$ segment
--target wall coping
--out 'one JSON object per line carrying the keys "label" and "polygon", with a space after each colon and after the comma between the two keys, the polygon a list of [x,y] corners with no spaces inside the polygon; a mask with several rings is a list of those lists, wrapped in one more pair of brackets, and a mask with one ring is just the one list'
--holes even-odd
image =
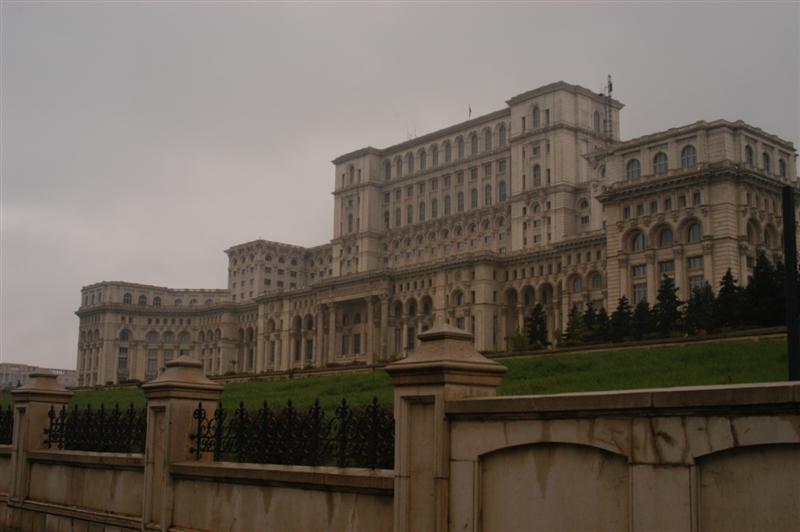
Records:
{"label": "wall coping", "polygon": [[446,401],[445,406],[446,414],[452,417],[486,415],[541,417],[575,416],[581,413],[592,416],[624,411],[627,415],[637,411],[642,415],[651,415],[657,410],[660,416],[671,411],[714,411],[750,409],[756,411],[774,412],[778,410],[800,411],[800,382],[777,382],[733,385],[717,385],[614,391],[570,393],[547,395],[486,397]]}
{"label": "wall coping", "polygon": [[392,496],[394,489],[394,470],[375,470],[360,468],[316,467],[226,462],[205,462],[186,461],[174,463],[170,466],[170,472],[173,477],[187,480],[280,486],[330,491],[347,491]]}
{"label": "wall coping", "polygon": [[33,463],[44,463],[62,465],[69,465],[81,467],[144,470],[144,455],[137,453],[102,453],[86,451],[58,450],[33,450],[28,452],[28,460]]}

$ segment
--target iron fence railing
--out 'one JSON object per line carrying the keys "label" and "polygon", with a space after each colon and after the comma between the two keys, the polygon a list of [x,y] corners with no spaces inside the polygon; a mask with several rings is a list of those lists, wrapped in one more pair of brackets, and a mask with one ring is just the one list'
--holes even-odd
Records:
{"label": "iron fence railing", "polygon": [[376,397],[367,407],[351,408],[344,399],[331,417],[327,414],[318,401],[305,412],[298,411],[290,401],[282,410],[273,410],[264,403],[256,412],[248,412],[242,404],[231,413],[219,405],[210,418],[201,403],[194,413],[197,428],[191,436],[192,450],[198,460],[203,453],[212,453],[215,461],[226,461],[294,465],[356,467],[392,469],[394,460],[394,419],[390,409],[378,403]]}
{"label": "iron fence railing", "polygon": [[14,418],[12,405],[10,403],[5,410],[0,406],[0,444],[9,445],[12,443],[13,430]]}
{"label": "iron fence railing", "polygon": [[121,410],[118,404],[108,412],[103,405],[93,410],[90,405],[81,410],[76,406],[70,409],[63,405],[59,411],[52,405],[49,412],[49,426],[46,430],[46,443],[49,448],[101,452],[144,453],[146,430],[146,409],[135,409],[133,403],[127,410]]}

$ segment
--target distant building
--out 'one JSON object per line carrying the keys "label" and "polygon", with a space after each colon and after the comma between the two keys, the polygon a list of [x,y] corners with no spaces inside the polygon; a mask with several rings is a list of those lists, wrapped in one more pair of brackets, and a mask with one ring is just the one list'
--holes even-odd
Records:
{"label": "distant building", "polygon": [[[624,141],[619,138],[620,101],[562,81],[514,96],[499,110],[384,149],[368,147],[335,158],[333,238],[329,244],[308,248],[259,240],[226,249],[229,260],[227,290],[181,290],[123,282],[101,282],[82,288],[77,368],[81,385],[154,378],[166,360],[185,353],[203,361],[207,374],[248,373],[400,358],[415,349],[417,333],[444,320],[471,333],[480,351],[504,350],[522,328],[524,317],[538,303],[545,308],[550,334],[565,327],[572,306],[614,307],[619,296],[654,302],[660,277],[673,276],[682,298],[707,281],[714,287],[728,268],[744,282],[759,252],[773,258],[781,256],[781,186],[796,185],[796,152],[792,143],[740,121],[702,121]],[[305,223],[298,196],[298,217],[285,223]]]}
{"label": "distant building", "polygon": [[57,381],[66,387],[73,387],[77,386],[77,370],[72,370],[49,368],[45,368],[23,364],[5,363],[0,363],[0,391],[6,391],[15,387],[19,384],[26,384],[30,373],[46,371],[58,375]]}

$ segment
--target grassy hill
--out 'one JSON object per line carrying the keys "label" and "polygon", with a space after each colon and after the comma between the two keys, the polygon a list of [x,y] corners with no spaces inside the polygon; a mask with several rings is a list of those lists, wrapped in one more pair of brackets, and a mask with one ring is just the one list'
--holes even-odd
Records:
{"label": "grassy hill", "polygon": [[[771,340],[727,342],[653,348],[636,348],[620,351],[537,356],[501,360],[510,369],[498,391],[499,395],[520,395],[715,384],[780,381],[787,378],[786,342],[782,340]],[[307,408],[318,398],[325,409],[334,409],[344,396],[351,405],[365,404],[375,396],[384,404],[391,403],[393,391],[388,376],[380,371],[373,374],[360,374],[313,377],[274,382],[231,383],[225,386],[223,401],[226,408],[233,408],[243,401],[248,408],[259,407],[264,400],[273,407],[284,406],[290,398],[298,408]],[[143,407],[144,397],[140,389],[81,391],[73,397],[72,404],[97,406],[102,403],[126,405],[131,402]],[[0,396],[0,404],[6,404],[10,399],[9,395]]]}

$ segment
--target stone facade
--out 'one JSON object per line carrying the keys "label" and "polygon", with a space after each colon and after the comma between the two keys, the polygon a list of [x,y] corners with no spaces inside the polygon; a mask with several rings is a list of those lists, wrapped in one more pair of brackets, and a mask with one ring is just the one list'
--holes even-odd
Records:
{"label": "stone facade", "polygon": [[6,391],[18,386],[27,384],[31,373],[42,372],[49,372],[56,375],[59,383],[66,387],[75,387],[77,384],[77,374],[76,370],[72,370],[52,368],[45,368],[23,364],[9,363],[0,363],[0,391]]}
{"label": "stone facade", "polygon": [[728,267],[737,279],[746,279],[757,252],[780,255],[780,187],[796,183],[796,151],[791,143],[740,121],[703,121],[625,141],[618,138],[621,102],[560,81],[510,98],[502,109],[384,149],[365,148],[335,158],[333,238],[329,244],[308,248],[260,240],[230,247],[227,290],[179,290],[121,282],[101,282],[83,288],[77,365],[82,386],[154,377],[167,359],[187,352],[204,363],[207,374],[250,373],[403,358],[415,348],[417,334],[437,323],[447,323],[473,333],[475,347],[482,351],[504,350],[523,325],[524,316],[539,302],[546,309],[550,334],[564,328],[571,305],[614,305],[620,295],[653,301],[660,275],[673,275],[684,299],[692,285],[718,281]]}

